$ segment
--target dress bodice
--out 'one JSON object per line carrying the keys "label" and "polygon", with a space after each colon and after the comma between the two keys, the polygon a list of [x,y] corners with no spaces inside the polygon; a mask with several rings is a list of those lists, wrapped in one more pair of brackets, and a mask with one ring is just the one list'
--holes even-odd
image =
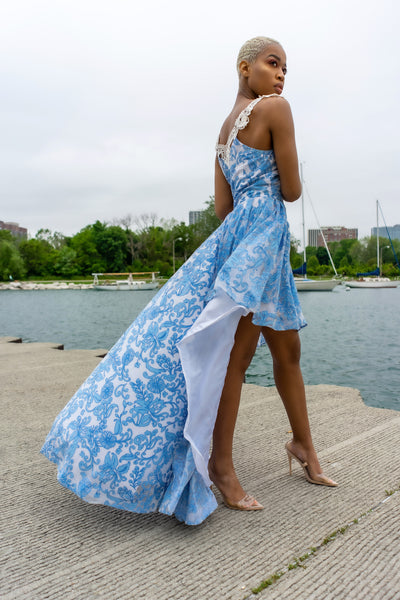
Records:
{"label": "dress bodice", "polygon": [[247,126],[252,111],[255,105],[263,99],[273,96],[280,97],[277,93],[266,96],[260,96],[251,102],[238,116],[226,144],[217,144],[216,149],[220,165],[225,177],[231,188],[235,206],[246,196],[262,193],[268,196],[281,199],[279,175],[273,150],[261,150],[245,145],[237,139],[238,132]]}

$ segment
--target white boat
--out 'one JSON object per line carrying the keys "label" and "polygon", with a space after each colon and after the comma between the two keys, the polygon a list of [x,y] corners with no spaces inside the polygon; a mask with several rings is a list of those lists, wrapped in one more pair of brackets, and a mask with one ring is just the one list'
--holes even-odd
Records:
{"label": "white boat", "polygon": [[352,280],[350,281],[345,281],[345,286],[352,288],[397,288],[400,282],[391,280],[385,277],[371,277],[367,279]]}
{"label": "white boat", "polygon": [[[151,272],[151,280],[141,280],[133,279],[133,275],[150,275],[150,273],[142,273],[91,273],[94,277],[93,285],[93,289],[100,291],[129,291],[152,290],[157,289],[160,285],[156,278],[157,272]],[[100,276],[107,276],[117,277],[115,276],[128,275],[127,279],[111,281],[107,279],[103,283],[99,279]]]}
{"label": "white boat", "polygon": [[314,280],[312,279],[295,277],[294,279],[297,291],[332,291],[335,287],[341,283],[340,281],[331,279],[323,280]]}
{"label": "white boat", "polygon": [[377,266],[376,270],[370,273],[361,273],[356,275],[360,277],[358,279],[345,281],[345,285],[350,288],[397,288],[400,282],[391,280],[385,277],[381,277],[380,261],[380,259],[379,236],[379,200],[376,200],[376,217],[377,229],[376,227],[377,235]]}

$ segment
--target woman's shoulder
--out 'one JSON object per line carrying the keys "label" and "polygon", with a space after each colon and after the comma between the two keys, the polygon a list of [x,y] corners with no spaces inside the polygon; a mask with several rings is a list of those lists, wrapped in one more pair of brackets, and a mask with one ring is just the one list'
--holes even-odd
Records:
{"label": "woman's shoulder", "polygon": [[279,113],[280,112],[291,111],[290,104],[286,98],[282,96],[273,94],[275,95],[261,96],[260,100],[255,107],[254,113],[256,110],[261,114],[265,113],[269,113],[272,111]]}
{"label": "woman's shoulder", "polygon": [[290,105],[287,99],[282,96],[275,95],[273,96],[266,96],[261,99],[255,107],[253,112],[256,119],[263,121],[267,124],[271,124],[273,121],[278,123],[292,118],[292,113]]}

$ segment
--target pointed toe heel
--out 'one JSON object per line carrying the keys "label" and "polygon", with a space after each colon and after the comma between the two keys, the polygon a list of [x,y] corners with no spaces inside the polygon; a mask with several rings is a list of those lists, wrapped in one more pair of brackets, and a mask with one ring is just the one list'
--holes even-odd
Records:
{"label": "pointed toe heel", "polygon": [[318,474],[317,479],[311,477],[308,467],[308,463],[302,460],[289,449],[289,441],[285,445],[289,463],[289,474],[292,475],[292,458],[299,463],[303,469],[304,474],[307,481],[313,484],[319,485],[323,485],[329,487],[337,487],[339,483],[337,483],[323,474]]}
{"label": "pointed toe heel", "polygon": [[263,510],[264,508],[252,495],[246,494],[242,499],[237,502],[230,502],[226,497],[222,495],[225,506],[233,510],[250,511]]}

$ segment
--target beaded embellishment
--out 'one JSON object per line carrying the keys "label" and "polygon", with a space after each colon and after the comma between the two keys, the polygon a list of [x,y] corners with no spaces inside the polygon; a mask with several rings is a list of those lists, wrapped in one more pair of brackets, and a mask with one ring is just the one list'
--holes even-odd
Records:
{"label": "beaded embellishment", "polygon": [[278,94],[274,93],[267,95],[262,95],[250,102],[243,110],[239,115],[236,120],[234,126],[231,131],[228,137],[226,144],[219,144],[217,139],[216,150],[217,156],[223,160],[229,168],[230,164],[230,149],[233,141],[236,137],[239,131],[245,128],[249,121],[249,117],[254,107],[261,99],[271,97],[283,97]]}

